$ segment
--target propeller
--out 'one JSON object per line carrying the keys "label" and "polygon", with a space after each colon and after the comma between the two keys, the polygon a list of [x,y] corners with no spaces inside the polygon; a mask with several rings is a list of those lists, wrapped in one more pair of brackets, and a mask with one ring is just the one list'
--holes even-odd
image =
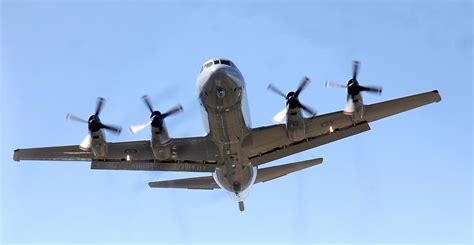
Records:
{"label": "propeller", "polygon": [[68,113],[65,120],[77,121],[78,122],[87,123],[89,132],[84,139],[80,145],[80,149],[87,150],[90,148],[91,142],[92,136],[91,138],[91,133],[104,129],[113,133],[118,134],[121,132],[121,128],[117,126],[108,125],[101,122],[99,116],[103,108],[105,102],[104,98],[99,97],[97,100],[95,113],[90,116],[88,120],[83,119],[75,115]]}
{"label": "propeller", "polygon": [[348,90],[348,94],[352,96],[358,95],[359,93],[363,91],[372,93],[376,94],[380,94],[382,93],[382,89],[381,87],[373,86],[365,86],[359,85],[359,81],[358,83],[357,78],[360,62],[354,60],[353,65],[353,75],[351,79],[347,82],[347,85],[344,85],[328,81],[325,83],[325,87],[328,88],[347,88]]}
{"label": "propeller", "polygon": [[275,115],[273,119],[274,121],[279,123],[283,122],[283,121],[286,116],[288,107],[289,108],[291,109],[296,108],[300,108],[306,112],[307,113],[313,116],[316,115],[316,111],[305,105],[300,102],[299,97],[300,93],[304,90],[309,83],[310,81],[308,77],[304,77],[295,91],[291,91],[289,92],[285,95],[282,91],[272,84],[269,84],[267,88],[268,89],[281,96],[286,99],[286,104],[287,106],[281,111]]}
{"label": "propeller", "polygon": [[[348,97],[352,100],[347,102],[350,103],[354,103],[355,96],[359,95],[361,91],[362,92],[368,92],[374,94],[380,95],[382,93],[382,89],[381,87],[373,86],[365,86],[359,85],[359,83],[357,80],[358,71],[359,71],[360,62],[354,60],[353,65],[352,77],[349,81],[348,79],[347,85],[344,85],[336,83],[330,81],[326,81],[325,86],[327,88],[345,88],[347,89]],[[349,107],[353,108],[353,106],[349,106]]]}
{"label": "propeller", "polygon": [[166,112],[162,114],[159,110],[154,110],[150,100],[148,96],[145,95],[141,97],[145,104],[148,108],[151,114],[150,116],[150,120],[146,123],[129,127],[130,132],[134,134],[142,130],[151,124],[153,128],[154,127],[161,128],[163,125],[164,119],[170,116],[182,111],[183,107],[179,104],[173,107]]}

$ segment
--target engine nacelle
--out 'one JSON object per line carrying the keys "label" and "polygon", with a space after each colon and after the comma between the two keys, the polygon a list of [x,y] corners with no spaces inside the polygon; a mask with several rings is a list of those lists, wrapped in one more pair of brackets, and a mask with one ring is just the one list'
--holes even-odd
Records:
{"label": "engine nacelle", "polygon": [[97,131],[93,132],[90,133],[91,139],[90,145],[92,153],[93,153],[95,157],[100,158],[105,158],[107,155],[108,150],[104,135],[101,129]]}
{"label": "engine nacelle", "polygon": [[355,109],[355,110],[352,115],[352,121],[354,122],[358,122],[363,120],[364,114],[364,105],[362,104],[358,106]]}
{"label": "engine nacelle", "polygon": [[346,114],[351,115],[351,120],[354,122],[358,122],[363,120],[364,118],[364,106],[362,96],[359,94],[352,98],[349,94],[347,97],[347,104],[345,110],[344,110]]}
{"label": "engine nacelle", "polygon": [[304,118],[303,118],[301,110],[298,108],[294,108],[292,109],[288,109],[287,112],[287,116],[286,125],[289,139],[292,141],[299,141],[304,139],[305,137],[305,129]]}
{"label": "engine nacelle", "polygon": [[151,147],[155,158],[160,160],[164,160],[172,158],[171,157],[171,148],[170,144],[171,140],[168,134],[166,126],[163,121],[163,123],[161,127],[151,127],[152,136],[151,137]]}

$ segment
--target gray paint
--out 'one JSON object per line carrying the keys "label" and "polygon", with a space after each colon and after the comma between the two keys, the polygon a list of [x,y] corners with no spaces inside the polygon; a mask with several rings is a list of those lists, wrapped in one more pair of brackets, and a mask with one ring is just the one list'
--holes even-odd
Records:
{"label": "gray paint", "polygon": [[256,175],[256,171],[248,160],[247,152],[243,144],[245,138],[249,137],[249,131],[244,114],[242,100],[245,93],[245,85],[243,77],[240,72],[235,66],[231,66],[220,64],[215,64],[208,67],[204,67],[197,80],[200,101],[208,117],[209,136],[216,145],[220,152],[220,158],[217,163],[214,178],[221,188],[239,195],[252,185]]}
{"label": "gray paint", "polygon": [[[300,109],[296,110],[298,124],[295,131],[284,124],[279,124],[251,129],[247,108],[244,78],[236,66],[232,65],[216,64],[204,66],[197,80],[197,89],[208,134],[204,136],[173,139],[164,134],[160,145],[153,151],[151,140],[112,143],[106,142],[102,130],[96,132],[97,140],[92,142],[92,149],[84,151],[77,145],[23,149],[15,149],[13,157],[14,161],[27,160],[69,161],[91,161],[91,169],[128,170],[206,172],[213,173],[212,176],[192,178],[179,180],[161,181],[150,183],[150,187],[169,188],[213,189],[218,187],[234,193],[239,203],[239,209],[243,210],[242,194],[256,181],[263,182],[316,164],[323,160],[317,159],[257,170],[258,165],[370,130],[368,123],[374,121],[441,100],[437,90],[369,105],[360,104],[355,117],[346,115],[340,111],[303,119]],[[164,150],[156,153],[156,149]]]}

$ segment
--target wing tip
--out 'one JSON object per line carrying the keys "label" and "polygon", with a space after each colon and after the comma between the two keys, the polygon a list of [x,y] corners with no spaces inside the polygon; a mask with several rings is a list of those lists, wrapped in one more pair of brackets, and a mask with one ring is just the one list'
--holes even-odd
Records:
{"label": "wing tip", "polygon": [[166,188],[168,187],[165,183],[167,182],[159,181],[152,181],[154,182],[149,182],[148,184],[150,188]]}
{"label": "wing tip", "polygon": [[304,162],[307,162],[307,167],[310,167],[324,163],[323,162],[323,158],[313,158],[315,159],[311,159]]}
{"label": "wing tip", "polygon": [[434,90],[431,92],[435,94],[435,100],[433,100],[437,103],[441,101],[442,100],[440,94],[438,90]]}
{"label": "wing tip", "polygon": [[19,158],[18,151],[19,153],[20,149],[15,149],[14,151],[13,160],[19,162],[20,160],[20,156]]}

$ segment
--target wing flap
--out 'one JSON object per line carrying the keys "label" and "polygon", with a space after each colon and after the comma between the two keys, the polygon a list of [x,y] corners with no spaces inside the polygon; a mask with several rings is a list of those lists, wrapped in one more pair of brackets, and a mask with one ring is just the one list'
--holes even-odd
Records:
{"label": "wing flap", "polygon": [[323,158],[316,158],[318,159],[313,159],[304,161],[291,163],[277,166],[260,169],[258,169],[257,175],[255,183],[259,183],[269,181],[286,175],[297,171],[317,165],[322,163],[323,162]]}
{"label": "wing flap", "polygon": [[350,126],[333,132],[329,132],[325,134],[320,135],[287,145],[280,147],[275,148],[271,150],[253,157],[249,158],[253,165],[257,165],[265,163],[294,154],[319,146],[338,140],[361,133],[370,130],[370,126],[365,122],[354,126]]}
{"label": "wing flap", "polygon": [[194,189],[198,189],[207,190],[218,189],[220,188],[214,180],[212,176],[207,176],[203,177],[198,177],[182,179],[179,179],[163,181],[149,182],[149,186],[152,188],[173,188]]}
{"label": "wing flap", "polygon": [[167,162],[147,161],[111,161],[93,160],[91,164],[91,169],[112,170],[127,170],[150,171],[166,171],[189,172],[214,172],[215,168],[215,164],[198,162],[175,162],[171,161]]}

